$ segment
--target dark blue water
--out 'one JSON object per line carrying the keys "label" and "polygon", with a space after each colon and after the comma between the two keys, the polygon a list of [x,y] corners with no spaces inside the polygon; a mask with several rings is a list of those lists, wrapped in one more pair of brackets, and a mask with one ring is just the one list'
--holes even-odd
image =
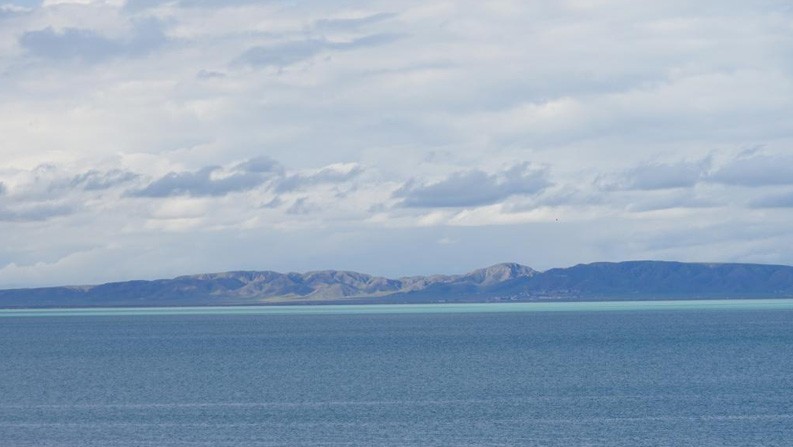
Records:
{"label": "dark blue water", "polygon": [[0,446],[387,446],[439,445],[450,446],[793,446],[793,311],[749,311],[687,310],[683,311],[617,312],[323,315],[209,315],[0,318]]}

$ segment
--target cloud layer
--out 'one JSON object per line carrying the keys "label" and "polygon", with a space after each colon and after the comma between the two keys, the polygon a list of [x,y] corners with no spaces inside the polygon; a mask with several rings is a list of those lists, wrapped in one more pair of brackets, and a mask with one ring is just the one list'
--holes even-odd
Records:
{"label": "cloud layer", "polygon": [[789,38],[793,13],[787,1],[677,1],[640,5],[626,0],[538,2],[280,2],[197,0],[12,1],[0,6],[0,240],[0,286],[76,283],[242,268],[288,270],[347,268],[389,275],[464,271],[490,262],[519,261],[539,269],[596,260],[663,259],[793,263],[789,222],[793,215],[793,42]]}
{"label": "cloud layer", "polygon": [[132,57],[147,54],[166,42],[161,23],[153,19],[132,23],[132,31],[130,36],[122,38],[107,38],[94,30],[68,27],[58,30],[49,27],[39,30],[25,32],[19,38],[19,45],[30,54],[37,57],[56,60],[73,60],[85,63],[95,63],[115,57]]}
{"label": "cloud layer", "polygon": [[414,180],[409,181],[394,193],[394,197],[401,199],[400,204],[407,207],[425,208],[442,207],[473,207],[498,203],[514,195],[532,195],[544,189],[550,185],[545,170],[534,167],[524,162],[499,172],[491,174],[476,169],[456,172],[441,180],[426,184],[419,183]]}

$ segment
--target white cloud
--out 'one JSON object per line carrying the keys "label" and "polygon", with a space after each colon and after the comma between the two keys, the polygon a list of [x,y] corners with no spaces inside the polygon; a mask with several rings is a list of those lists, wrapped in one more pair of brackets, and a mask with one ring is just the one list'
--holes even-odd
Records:
{"label": "white cloud", "polygon": [[[0,256],[0,285],[74,282],[249,267],[299,270],[342,267],[392,274],[463,270],[492,262],[515,260],[541,267],[594,260],[657,257],[687,260],[764,260],[793,263],[787,250],[793,137],[793,68],[789,35],[793,11],[785,1],[671,1],[639,4],[628,0],[540,2],[503,1],[307,2],[260,2],[249,0],[72,0],[0,8],[0,241],[7,248]],[[700,245],[679,242],[704,237]],[[123,267],[103,273],[114,262]]]}

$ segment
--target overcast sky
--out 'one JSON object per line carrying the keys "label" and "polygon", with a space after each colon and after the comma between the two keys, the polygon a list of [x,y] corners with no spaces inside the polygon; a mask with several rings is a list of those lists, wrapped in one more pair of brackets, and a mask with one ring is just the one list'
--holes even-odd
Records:
{"label": "overcast sky", "polygon": [[642,259],[793,264],[793,4],[788,0],[663,0],[446,1],[60,0],[0,0],[0,287],[76,284],[242,269],[292,271],[348,269],[390,276],[430,273],[456,273],[503,261],[516,261],[541,270],[584,262]]}

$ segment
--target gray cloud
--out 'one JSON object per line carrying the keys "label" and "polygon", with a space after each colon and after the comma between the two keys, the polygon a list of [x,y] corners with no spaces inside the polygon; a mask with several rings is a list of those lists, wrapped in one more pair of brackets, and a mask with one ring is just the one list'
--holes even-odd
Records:
{"label": "gray cloud", "polygon": [[562,206],[598,206],[604,204],[607,200],[604,194],[590,188],[582,189],[574,185],[559,185],[560,187],[543,191],[542,194],[527,203],[522,203],[512,204],[509,209],[512,211],[525,211],[533,209],[539,206],[547,206],[551,207]]}
{"label": "gray cloud", "polygon": [[425,208],[436,207],[464,207],[486,205],[496,203],[514,195],[527,195],[534,194],[550,186],[547,176],[547,171],[543,168],[538,168],[529,163],[525,162],[495,174],[490,174],[477,169],[453,173],[449,177],[434,183],[424,184],[411,181],[405,184],[392,195],[396,198],[402,199],[401,205],[407,207]]}
{"label": "gray cloud", "polygon": [[28,9],[13,5],[5,4],[0,6],[0,20],[8,18],[11,18],[27,14],[30,12]]}
{"label": "gray cloud", "polygon": [[285,43],[268,47],[254,47],[249,49],[245,52],[237,59],[237,63],[263,67],[273,66],[282,67],[296,63],[303,60],[308,59],[328,48],[326,40],[306,40]]}
{"label": "gray cloud", "polygon": [[71,180],[70,185],[74,187],[79,187],[90,191],[105,190],[137,179],[140,175],[127,171],[115,169],[107,171],[91,170],[76,176]]}
{"label": "gray cloud", "polygon": [[217,8],[230,7],[251,4],[260,4],[268,1],[258,0],[175,0],[127,0],[124,7],[129,10],[135,12],[167,4],[175,4],[181,7],[210,8]]}
{"label": "gray cloud", "polygon": [[304,215],[308,214],[317,209],[317,207],[309,201],[307,197],[300,197],[294,201],[286,211],[287,214],[298,215]]}
{"label": "gray cloud", "polygon": [[124,5],[124,8],[132,12],[138,12],[144,10],[162,5],[168,3],[168,0],[127,0]]}
{"label": "gray cloud", "polygon": [[0,182],[0,196],[4,195],[6,193],[7,189],[7,188],[3,182]]}
{"label": "gray cloud", "polygon": [[216,71],[208,70],[200,70],[196,75],[196,79],[202,80],[221,79],[227,77],[224,73]]}
{"label": "gray cloud", "polygon": [[679,194],[679,195],[652,197],[644,197],[633,200],[627,207],[627,211],[640,212],[655,211],[680,208],[694,209],[701,208],[709,208],[717,206],[713,201],[701,198],[693,197],[689,194]]}
{"label": "gray cloud", "polygon": [[598,177],[596,183],[602,188],[608,190],[655,190],[691,187],[700,181],[707,172],[710,163],[709,159],[692,162],[680,162],[669,164],[656,163],[639,165],[631,169],[615,174]]}
{"label": "gray cloud", "polygon": [[754,208],[793,208],[793,192],[786,192],[788,193],[770,195],[751,201],[750,206]]}
{"label": "gray cloud", "polygon": [[41,30],[25,32],[19,39],[20,45],[30,53],[40,58],[59,60],[74,60],[91,63],[103,61],[118,56],[133,56],[145,54],[164,44],[167,40],[161,22],[153,19],[139,21],[134,24],[132,36],[127,39],[108,38],[92,30],[76,28],[67,28],[57,31],[50,27]]}
{"label": "gray cloud", "polygon": [[277,182],[275,186],[275,191],[280,193],[298,190],[310,186],[329,183],[333,184],[346,182],[361,174],[363,170],[360,166],[355,165],[347,169],[340,169],[337,167],[331,166],[323,168],[316,172],[311,174],[295,174],[287,176]]}
{"label": "gray cloud", "polygon": [[184,195],[197,197],[206,196],[221,196],[231,193],[254,189],[282,173],[282,168],[278,163],[268,158],[259,157],[237,165],[228,172],[224,172],[223,168],[219,166],[208,166],[195,171],[172,172],[152,182],[144,188],[128,192],[129,196],[158,198]]}
{"label": "gray cloud", "polygon": [[731,185],[754,187],[755,186],[786,185],[793,184],[793,156],[769,155],[754,151],[738,157],[709,175],[709,181]]}
{"label": "gray cloud", "polygon": [[262,208],[267,208],[271,209],[278,208],[279,206],[283,204],[283,200],[279,197],[275,197],[270,200],[264,203],[260,204],[261,209]]}
{"label": "gray cloud", "polygon": [[62,197],[76,191],[102,191],[114,188],[133,181],[138,178],[137,174],[132,172],[118,169],[105,170],[93,169],[75,174],[67,172],[57,165],[44,163],[28,171],[21,171],[17,173],[18,178],[12,190],[4,190],[0,182],[0,196],[5,191],[10,200],[20,203],[39,203],[46,202],[58,197]]}
{"label": "gray cloud", "polygon": [[250,159],[235,166],[234,169],[235,170],[251,173],[278,174],[283,174],[284,170],[282,165],[274,159],[265,156],[261,156]]}
{"label": "gray cloud", "polygon": [[23,222],[44,221],[56,217],[68,215],[74,213],[74,208],[70,206],[61,204],[30,204],[19,207],[11,208],[0,206],[0,221],[5,222]]}
{"label": "gray cloud", "polygon": [[325,19],[318,20],[315,24],[315,29],[319,31],[329,31],[352,30],[371,24],[381,22],[392,18],[396,16],[396,14],[384,12],[358,18]]}
{"label": "gray cloud", "polygon": [[285,67],[311,58],[321,53],[329,51],[342,51],[391,43],[399,37],[395,34],[375,34],[366,36],[346,42],[334,42],[323,39],[314,39],[286,42],[269,46],[258,46],[250,48],[235,60],[235,64],[247,65],[258,67]]}
{"label": "gray cloud", "polygon": [[185,195],[194,196],[219,196],[252,189],[262,184],[267,178],[251,173],[239,173],[218,179],[213,179],[212,174],[220,171],[221,167],[214,166],[203,168],[197,171],[177,172],[172,172],[137,191],[133,191],[130,195],[141,197],[164,197]]}
{"label": "gray cloud", "polygon": [[688,162],[642,164],[633,168],[613,174],[601,175],[595,182],[603,190],[642,190],[646,191],[692,187],[700,182],[715,183],[736,186],[768,186],[793,184],[793,157],[763,154],[758,148],[743,153],[717,168],[713,169],[711,158],[706,158],[698,161]]}

